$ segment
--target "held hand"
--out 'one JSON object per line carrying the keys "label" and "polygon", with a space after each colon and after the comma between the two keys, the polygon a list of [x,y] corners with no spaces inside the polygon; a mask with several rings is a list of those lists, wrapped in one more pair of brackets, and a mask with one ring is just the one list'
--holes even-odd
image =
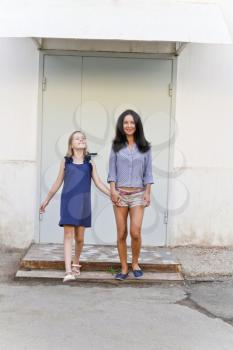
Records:
{"label": "held hand", "polygon": [[144,196],[143,200],[144,198],[144,206],[147,207],[150,205],[150,194],[146,192],[145,192]]}
{"label": "held hand", "polygon": [[42,202],[40,206],[40,214],[43,214],[45,211],[46,206],[50,203],[49,202],[45,200],[45,201]]}
{"label": "held hand", "polygon": [[120,195],[118,199],[116,203],[115,201],[115,205],[117,206],[121,206],[120,203],[121,198]]}
{"label": "held hand", "polygon": [[120,196],[118,192],[117,191],[113,191],[112,193],[111,191],[111,199],[113,203],[117,205],[118,203],[119,205],[120,197]]}

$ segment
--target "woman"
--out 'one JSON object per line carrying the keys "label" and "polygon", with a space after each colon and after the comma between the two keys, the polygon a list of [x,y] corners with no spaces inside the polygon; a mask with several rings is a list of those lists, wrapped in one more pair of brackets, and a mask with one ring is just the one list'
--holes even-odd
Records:
{"label": "woman", "polygon": [[116,134],[112,144],[112,148],[109,160],[109,168],[108,181],[110,185],[111,199],[113,203],[117,229],[117,244],[121,265],[121,272],[115,275],[115,279],[122,280],[126,279],[128,276],[127,251],[126,238],[127,240],[127,218],[130,217],[130,229],[132,253],[132,267],[133,273],[136,278],[141,277],[143,273],[138,264],[141,245],[141,230],[144,211],[145,207],[150,205],[150,200],[151,184],[153,184],[152,167],[152,160],[150,144],[145,138],[142,124],[140,116],[134,110],[126,110],[119,116],[116,127]]}

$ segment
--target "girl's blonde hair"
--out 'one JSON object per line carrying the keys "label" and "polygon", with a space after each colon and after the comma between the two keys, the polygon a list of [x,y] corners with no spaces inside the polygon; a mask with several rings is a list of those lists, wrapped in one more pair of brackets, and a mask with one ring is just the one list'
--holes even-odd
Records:
{"label": "girl's blonde hair", "polygon": [[[72,157],[74,153],[73,151],[72,144],[73,138],[76,133],[81,133],[85,138],[86,140],[86,134],[79,130],[77,130],[75,131],[69,136],[68,141],[68,149],[66,153],[66,156],[70,158],[71,157]],[[89,153],[87,147],[88,146],[86,146],[83,151],[83,154],[84,160],[85,158]]]}

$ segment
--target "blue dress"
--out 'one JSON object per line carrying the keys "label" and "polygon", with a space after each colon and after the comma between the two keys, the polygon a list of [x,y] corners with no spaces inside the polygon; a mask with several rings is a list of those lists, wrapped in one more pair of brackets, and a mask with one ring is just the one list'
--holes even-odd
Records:
{"label": "blue dress", "polygon": [[90,162],[90,157],[84,160],[83,164],[77,164],[73,163],[73,159],[65,156],[65,167],[64,182],[62,191],[61,195],[60,212],[60,217],[59,226],[70,225],[74,226],[78,226],[91,227],[91,187],[92,169],[92,165]]}

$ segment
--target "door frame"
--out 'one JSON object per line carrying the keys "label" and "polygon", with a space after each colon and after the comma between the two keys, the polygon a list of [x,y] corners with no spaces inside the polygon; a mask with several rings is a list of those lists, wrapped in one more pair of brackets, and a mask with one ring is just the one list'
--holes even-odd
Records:
{"label": "door frame", "polygon": [[[169,211],[169,205],[172,182],[170,174],[171,174],[174,161],[174,147],[172,147],[171,136],[174,135],[175,130],[175,116],[176,100],[177,78],[177,56],[173,54],[134,53],[106,52],[94,52],[62,50],[40,50],[39,55],[39,66],[38,89],[37,121],[37,134],[36,157],[36,202],[35,209],[34,232],[34,243],[40,243],[40,224],[41,216],[39,213],[41,186],[41,175],[42,139],[43,105],[43,91],[42,91],[44,67],[44,60],[46,55],[59,56],[75,56],[115,58],[127,58],[171,60],[172,66],[171,78],[172,88],[172,93],[170,107],[169,148],[168,146],[168,166],[167,189],[167,200],[166,204],[167,208],[168,218],[165,231],[165,247],[168,246],[172,233]],[[174,123],[171,123],[173,119]]]}

